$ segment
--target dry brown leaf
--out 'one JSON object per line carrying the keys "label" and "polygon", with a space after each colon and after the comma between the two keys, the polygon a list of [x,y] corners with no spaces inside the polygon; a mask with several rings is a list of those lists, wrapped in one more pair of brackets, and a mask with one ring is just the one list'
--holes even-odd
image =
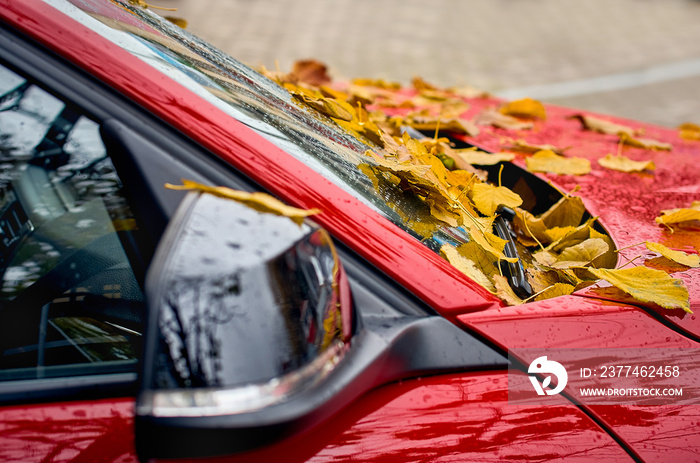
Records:
{"label": "dry brown leaf", "polygon": [[700,256],[697,254],[688,254],[682,251],[678,251],[672,250],[661,244],[647,241],[645,241],[646,246],[650,251],[659,253],[664,257],[682,265],[693,268],[700,267]]}
{"label": "dry brown leaf", "polygon": [[626,134],[620,134],[620,141],[624,144],[630,146],[644,149],[648,149],[658,151],[669,151],[673,148],[671,144],[651,139],[636,138]]}
{"label": "dry brown leaf", "polygon": [[521,99],[509,102],[499,108],[500,113],[506,115],[513,116],[518,118],[546,120],[546,111],[544,105],[539,101],[528,98]]}
{"label": "dry brown leaf", "polygon": [[578,119],[582,124],[584,129],[590,130],[605,134],[618,135],[622,133],[633,137],[637,132],[636,130],[630,127],[615,123],[588,115],[578,114],[570,117],[573,119]]}
{"label": "dry brown leaf", "polygon": [[607,281],[614,286],[642,302],[651,302],[668,309],[682,309],[687,312],[691,313],[688,290],[682,280],[673,278],[663,271],[655,270],[644,267],[636,267],[632,268],[611,270],[607,269],[589,269],[589,271],[598,277]]}
{"label": "dry brown leaf", "polygon": [[500,112],[493,107],[489,107],[481,111],[477,116],[474,122],[479,125],[492,125],[500,128],[512,130],[523,130],[532,129],[535,125],[529,121],[523,121],[512,116],[507,115]]}
{"label": "dry brown leaf", "polygon": [[535,172],[542,172],[559,174],[564,175],[583,175],[588,174],[591,170],[590,161],[583,158],[566,158],[559,156],[553,152],[548,150],[544,150],[538,152],[534,155],[526,160],[528,170]]}
{"label": "dry brown leaf", "polygon": [[299,60],[294,63],[291,73],[298,81],[306,83],[315,86],[327,85],[331,83],[331,79],[328,75],[328,70],[326,65],[314,59],[309,59],[305,60]]}
{"label": "dry brown leaf", "polygon": [[213,187],[205,185],[189,180],[182,180],[184,185],[178,185],[166,184],[165,187],[174,190],[193,190],[200,191],[233,200],[244,204],[260,212],[269,213],[288,217],[298,224],[302,223],[305,217],[312,215],[319,214],[321,211],[317,209],[304,210],[287,205],[270,195],[260,192],[249,193],[244,191],[236,190],[225,187]]}
{"label": "dry brown leaf", "polygon": [[599,159],[598,163],[602,166],[609,169],[625,172],[640,172],[646,170],[655,170],[655,165],[652,160],[646,161],[634,161],[624,156],[608,154],[603,158]]}

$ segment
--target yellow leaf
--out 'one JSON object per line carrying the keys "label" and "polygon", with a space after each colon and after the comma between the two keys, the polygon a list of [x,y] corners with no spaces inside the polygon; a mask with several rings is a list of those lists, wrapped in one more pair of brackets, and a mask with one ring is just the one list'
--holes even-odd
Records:
{"label": "yellow leaf", "polygon": [[319,214],[321,211],[317,209],[304,210],[287,205],[270,195],[260,192],[249,193],[244,191],[236,190],[225,187],[213,187],[205,185],[189,180],[183,179],[183,185],[178,185],[166,184],[165,187],[174,190],[194,190],[233,200],[244,204],[260,212],[269,213],[288,217],[298,224],[302,223],[305,217],[312,215]]}
{"label": "yellow leaf", "polygon": [[559,156],[553,152],[548,150],[542,150],[526,160],[528,170],[535,172],[545,172],[558,174],[575,175],[584,175],[591,171],[590,161],[583,158],[566,158]]}
{"label": "yellow leaf", "polygon": [[496,290],[494,285],[484,273],[477,267],[473,261],[463,256],[456,248],[448,244],[446,244],[441,247],[440,252],[443,257],[455,267],[474,281],[494,294]]}
{"label": "yellow leaf", "polygon": [[585,266],[589,264],[594,260],[608,251],[609,247],[605,241],[599,238],[592,238],[584,241],[576,245],[565,248],[557,258],[557,261],[551,266],[554,268],[569,268],[575,266]]}
{"label": "yellow leaf", "polygon": [[459,118],[444,118],[429,116],[414,116],[405,120],[406,124],[409,125],[417,130],[428,131],[442,130],[450,132],[472,136],[478,135],[480,131],[474,123],[468,120]]}
{"label": "yellow leaf", "polygon": [[688,267],[694,267],[692,268],[700,267],[700,256],[696,254],[688,254],[684,252],[672,250],[661,244],[647,241],[645,242],[647,249],[653,252],[657,252],[668,259]]}
{"label": "yellow leaf", "polygon": [[492,125],[500,128],[514,130],[522,130],[531,129],[535,126],[531,121],[523,121],[514,117],[504,114],[491,107],[482,110],[476,118],[475,123],[479,125]]}
{"label": "yellow leaf", "polygon": [[608,251],[603,254],[592,261],[591,266],[598,268],[615,268],[619,257],[616,248],[615,244],[611,238],[606,234],[599,232],[593,228],[593,221],[591,221],[589,228],[589,238],[598,238],[604,240],[608,245]]}
{"label": "yellow leaf", "polygon": [[[561,238],[566,234],[578,227],[585,212],[585,207],[580,197],[568,195],[565,195],[549,209],[538,217],[535,217],[527,211],[520,209],[516,209],[516,215],[514,223],[520,234],[519,240],[534,238],[544,245],[548,244]],[[526,242],[522,244],[531,245],[532,243]],[[564,228],[568,230],[556,230]],[[584,239],[588,238],[587,234]]]}
{"label": "yellow leaf", "polygon": [[673,278],[663,271],[655,270],[644,267],[634,267],[634,268],[610,270],[589,268],[589,271],[598,277],[607,281],[611,284],[639,301],[654,303],[668,309],[682,309],[687,312],[692,313],[690,308],[688,291],[682,280]]}
{"label": "yellow leaf", "polygon": [[655,218],[655,221],[659,224],[669,225],[672,224],[677,224],[685,222],[700,221],[700,201],[694,201],[690,208],[684,208],[665,210],[661,211],[661,216]]}
{"label": "yellow leaf", "polygon": [[505,245],[507,241],[487,231],[482,231],[475,227],[471,227],[469,230],[471,239],[482,248],[499,260],[504,260],[510,262],[517,262],[517,258],[507,258],[503,252]]}
{"label": "yellow leaf", "polygon": [[507,149],[528,154],[534,154],[539,151],[546,150],[552,151],[557,154],[562,155],[567,148],[559,148],[553,145],[545,144],[533,144],[529,143],[522,139],[518,139],[505,148]]}
{"label": "yellow leaf", "polygon": [[502,205],[512,208],[522,205],[522,199],[516,193],[505,187],[498,187],[485,183],[479,183],[472,186],[472,199],[477,209],[486,216],[491,216],[495,214],[498,207]]}
{"label": "yellow leaf", "polygon": [[459,252],[464,256],[468,256],[485,275],[492,275],[499,274],[499,270],[496,264],[493,256],[473,241],[466,242],[458,247]]}
{"label": "yellow leaf", "polygon": [[509,305],[519,305],[523,303],[523,300],[518,297],[514,292],[509,283],[507,278],[503,276],[499,275],[494,275],[493,279],[496,290],[496,295],[501,299]]}
{"label": "yellow leaf", "polygon": [[680,138],[687,140],[694,141],[700,141],[700,126],[696,124],[690,123],[685,123],[678,126]]}
{"label": "yellow leaf", "polygon": [[620,140],[623,144],[634,147],[653,150],[660,151],[668,151],[672,150],[672,145],[668,143],[662,142],[656,141],[658,140],[648,139],[636,138],[626,134],[620,134]]}
{"label": "yellow leaf", "polygon": [[169,16],[164,16],[165,19],[183,29],[186,29],[188,24],[187,20],[184,19],[179,17]]}
{"label": "yellow leaf", "polygon": [[625,172],[637,172],[645,170],[655,170],[655,165],[653,161],[634,161],[624,156],[616,156],[609,154],[597,161],[602,166],[609,169]]}
{"label": "yellow leaf", "polygon": [[546,249],[558,253],[569,247],[577,245],[592,237],[591,236],[593,223],[595,222],[596,218],[591,218],[583,224],[577,227],[549,245]]}
{"label": "yellow leaf", "polygon": [[549,229],[545,230],[544,234],[546,235],[548,239],[547,244],[557,241],[568,235],[574,231],[578,227],[568,226],[566,227],[556,227]]}
{"label": "yellow leaf", "polygon": [[572,294],[575,290],[575,286],[564,283],[556,283],[537,294],[535,298],[536,301],[544,300],[560,296]]}
{"label": "yellow leaf", "polygon": [[521,118],[546,120],[546,111],[544,105],[539,101],[528,98],[518,100],[509,102],[502,106],[499,111],[503,114]]}
{"label": "yellow leaf", "polygon": [[637,131],[630,127],[608,121],[591,116],[579,114],[571,117],[580,121],[585,129],[595,131],[600,133],[616,135],[623,133],[633,137]]}
{"label": "yellow leaf", "polygon": [[494,165],[500,162],[511,162],[515,157],[515,155],[511,153],[491,153],[470,149],[454,149],[449,154],[455,161],[458,168],[462,168],[463,163],[470,165]]}

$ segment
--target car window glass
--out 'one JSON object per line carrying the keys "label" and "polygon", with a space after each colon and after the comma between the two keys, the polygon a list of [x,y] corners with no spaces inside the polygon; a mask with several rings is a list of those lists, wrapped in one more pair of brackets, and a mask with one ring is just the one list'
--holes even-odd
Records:
{"label": "car window glass", "polygon": [[44,0],[46,1],[198,94],[323,175],[419,239],[428,246],[436,250],[446,241],[461,243],[469,240],[463,229],[450,228],[432,216],[428,205],[415,195],[404,191],[391,182],[373,175],[368,175],[366,150],[370,148],[326,118],[295,102],[286,90],[265,77],[146,9],[126,3],[102,4],[88,0]]}
{"label": "car window glass", "polygon": [[114,372],[133,371],[139,349],[143,295],[126,256],[138,227],[121,192],[122,187],[100,137],[98,124],[73,105],[54,96],[38,85],[0,64],[0,380],[15,380]]}

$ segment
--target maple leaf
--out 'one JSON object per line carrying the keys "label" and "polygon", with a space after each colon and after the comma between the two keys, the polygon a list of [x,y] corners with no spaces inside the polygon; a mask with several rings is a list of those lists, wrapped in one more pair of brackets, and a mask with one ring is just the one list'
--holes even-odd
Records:
{"label": "maple leaf", "polygon": [[522,205],[522,199],[516,193],[505,187],[498,187],[485,183],[479,183],[472,186],[471,191],[471,197],[477,209],[486,216],[491,216],[495,214],[499,206],[503,205],[510,208],[516,207]]}
{"label": "maple leaf", "polygon": [[683,208],[664,210],[661,211],[661,216],[655,218],[655,221],[659,224],[668,225],[677,224],[681,224],[688,222],[700,221],[700,201],[694,201],[689,208]]}
{"label": "maple leaf", "polygon": [[689,302],[689,293],[682,280],[673,278],[663,271],[642,267],[612,270],[608,269],[596,269],[592,268],[588,270],[597,277],[606,281],[639,301],[653,303],[668,309],[682,309],[688,313],[692,313]]}
{"label": "maple leaf", "polygon": [[509,102],[499,108],[500,113],[506,115],[513,116],[518,118],[546,120],[546,111],[544,105],[539,101],[528,98],[521,99]]}
{"label": "maple leaf", "polygon": [[474,122],[479,125],[492,125],[500,128],[512,130],[521,130],[532,129],[535,125],[529,121],[523,121],[512,116],[503,114],[492,107],[490,107],[481,111],[477,116]]}
{"label": "maple leaf", "polygon": [[309,59],[305,60],[298,60],[293,65],[291,73],[297,80],[314,86],[326,85],[331,83],[331,79],[328,75],[326,65],[314,59]]}
{"label": "maple leaf", "polygon": [[623,144],[634,147],[653,150],[658,151],[669,151],[673,148],[671,144],[651,139],[647,139],[637,138],[624,133],[620,135],[620,140]]}
{"label": "maple leaf", "polygon": [[700,267],[700,256],[696,254],[688,254],[684,252],[672,250],[661,244],[647,241],[645,241],[646,246],[650,251],[659,253],[664,257],[682,265],[695,268]]}
{"label": "maple leaf", "polygon": [[695,141],[700,141],[700,126],[696,124],[690,123],[685,123],[678,126],[679,132],[679,137],[686,140]]}
{"label": "maple leaf", "polygon": [[572,119],[577,119],[581,122],[584,129],[590,130],[605,134],[618,135],[622,133],[633,137],[637,132],[636,130],[630,127],[615,123],[588,115],[578,114],[570,117]]}
{"label": "maple leaf", "polygon": [[543,150],[538,152],[533,156],[526,159],[527,169],[533,172],[539,172],[552,173],[566,175],[584,175],[591,171],[590,161],[583,158],[565,158],[560,156],[549,150]]}
{"label": "maple leaf", "polygon": [[265,193],[259,192],[250,193],[225,187],[214,187],[183,179],[183,185],[166,184],[165,187],[172,190],[192,190],[199,191],[240,202],[257,211],[267,213],[288,217],[298,224],[302,223],[304,218],[312,215],[319,214],[321,211],[317,209],[312,209],[308,210],[296,208],[285,204],[272,196]]}
{"label": "maple leaf", "polygon": [[496,293],[496,288],[489,278],[479,269],[473,261],[463,256],[457,248],[449,244],[445,244],[440,249],[441,255],[451,264],[474,281],[492,293]]}
{"label": "maple leaf", "polygon": [[625,172],[637,172],[645,170],[655,170],[655,165],[653,161],[634,161],[624,156],[608,154],[603,158],[599,159],[598,163],[602,166],[609,169]]}

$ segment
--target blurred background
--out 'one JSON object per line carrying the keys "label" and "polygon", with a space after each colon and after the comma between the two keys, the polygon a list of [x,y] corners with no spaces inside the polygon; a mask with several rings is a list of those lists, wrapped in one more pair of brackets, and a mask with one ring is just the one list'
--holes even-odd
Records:
{"label": "blurred background", "polygon": [[334,78],[372,77],[408,83],[415,74],[440,86],[469,85],[508,98],[532,97],[546,102],[585,109],[675,127],[684,122],[700,123],[700,0],[301,0],[150,0],[153,5],[178,8],[177,12],[154,11],[188,20],[188,30],[249,65],[275,68],[275,60],[285,72],[296,59],[314,58],[327,63]]}

